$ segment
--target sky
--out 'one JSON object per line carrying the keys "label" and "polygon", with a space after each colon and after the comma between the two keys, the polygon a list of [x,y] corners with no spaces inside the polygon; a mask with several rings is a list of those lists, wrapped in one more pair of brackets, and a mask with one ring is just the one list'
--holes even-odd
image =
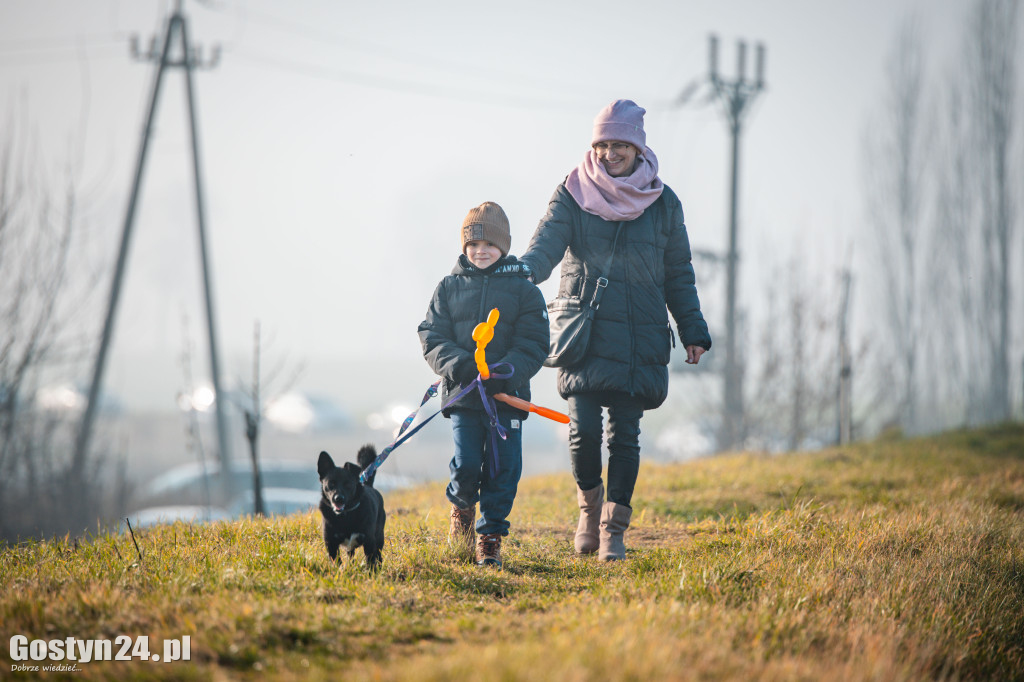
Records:
{"label": "sky", "polygon": [[[719,36],[719,75],[735,79],[737,40],[766,45],[766,87],[749,108],[741,144],[740,215],[741,291],[752,301],[770,269],[798,253],[824,283],[869,251],[860,181],[864,131],[884,88],[885,60],[902,21],[915,14],[922,22],[932,68],[943,69],[953,56],[968,0],[774,0],[617,2],[532,0],[511,3],[213,0],[183,3],[190,35],[205,62],[219,45],[219,63],[193,73],[220,354],[228,385],[250,381],[254,323],[262,327],[264,360],[298,376],[294,387],[328,398],[354,413],[371,412],[387,401],[415,402],[431,379],[415,333],[436,284],[453,266],[459,251],[458,229],[468,209],[488,199],[504,206],[512,224],[512,254],[522,254],[555,188],[588,149],[593,116],[614,98],[632,99],[647,109],[647,140],[660,162],[660,177],[680,195],[693,248],[721,254],[728,243],[729,140],[721,109],[707,99],[708,36]],[[128,49],[134,35],[144,53],[175,5],[166,0],[1,0],[0,5],[0,115],[55,178],[70,171],[80,192],[81,258],[105,274],[94,299],[97,334],[122,227],[156,69]],[[105,388],[132,410],[170,410],[186,382],[180,356],[191,346],[194,383],[208,374],[183,70],[172,69],[164,80],[145,170]],[[712,263],[696,261],[698,286],[713,335],[722,327],[725,280]],[[554,373],[546,369],[534,380],[540,395],[553,395]],[[678,96],[693,83],[697,94],[681,107]],[[550,299],[554,281],[541,287]]]}

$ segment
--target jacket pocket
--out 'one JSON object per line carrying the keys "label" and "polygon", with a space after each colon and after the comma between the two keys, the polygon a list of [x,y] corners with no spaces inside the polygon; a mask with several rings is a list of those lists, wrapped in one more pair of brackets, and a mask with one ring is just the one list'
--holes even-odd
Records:
{"label": "jacket pocket", "polygon": [[670,323],[661,328],[656,336],[655,363],[668,365],[670,361],[672,348],[675,347],[675,336]]}

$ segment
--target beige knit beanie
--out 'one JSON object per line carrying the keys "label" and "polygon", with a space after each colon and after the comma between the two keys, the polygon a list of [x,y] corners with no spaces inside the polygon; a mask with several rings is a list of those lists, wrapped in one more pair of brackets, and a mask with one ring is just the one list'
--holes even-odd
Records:
{"label": "beige knit beanie", "polygon": [[496,203],[487,201],[470,210],[462,224],[461,235],[462,250],[464,254],[466,244],[472,241],[484,240],[490,242],[500,249],[502,256],[507,256],[511,245],[510,223],[503,209]]}

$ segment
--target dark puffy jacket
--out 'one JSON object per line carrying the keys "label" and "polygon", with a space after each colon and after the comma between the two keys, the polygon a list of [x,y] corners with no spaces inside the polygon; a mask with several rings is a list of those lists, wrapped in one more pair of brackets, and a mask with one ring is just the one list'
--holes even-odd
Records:
{"label": "dark puffy jacket", "polygon": [[[602,302],[596,315],[588,354],[582,365],[558,371],[558,391],[564,399],[573,394],[606,390],[627,392],[642,399],[645,410],[660,406],[667,396],[670,353],[674,340],[666,311],[670,311],[677,324],[682,344],[711,348],[709,330],[701,312],[681,204],[673,191],[666,186],[661,196],[637,219],[622,223],[622,231]],[[561,260],[560,296],[581,295],[589,301],[596,279],[607,260],[618,225],[582,210],[563,184],[557,188],[522,260],[531,268],[538,283],[544,281]],[[589,278],[584,290],[584,262]]]}
{"label": "dark puffy jacket", "polygon": [[[503,392],[530,401],[529,379],[541,369],[549,348],[549,333],[545,301],[539,289],[526,278],[529,272],[514,256],[506,256],[486,270],[476,269],[463,254],[451,273],[440,282],[418,331],[425,358],[435,373],[443,378],[442,400],[444,404],[479,375],[473,358],[477,346],[471,335],[477,324],[486,320],[491,309],[496,308],[500,311],[493,338],[485,348],[488,365],[505,361],[514,367],[514,375],[508,380],[489,379],[484,385],[495,383],[494,392]],[[473,391],[453,406],[461,408],[484,409],[477,390]],[[527,414],[498,402],[501,411],[512,410],[525,420]]]}

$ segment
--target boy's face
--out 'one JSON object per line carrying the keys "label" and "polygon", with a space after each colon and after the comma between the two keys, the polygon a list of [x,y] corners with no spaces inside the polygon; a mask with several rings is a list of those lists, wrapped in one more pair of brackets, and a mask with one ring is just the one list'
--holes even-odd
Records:
{"label": "boy's face", "polygon": [[466,243],[465,248],[465,253],[470,262],[476,267],[480,269],[485,269],[501,258],[501,250],[489,241],[479,240]]}

